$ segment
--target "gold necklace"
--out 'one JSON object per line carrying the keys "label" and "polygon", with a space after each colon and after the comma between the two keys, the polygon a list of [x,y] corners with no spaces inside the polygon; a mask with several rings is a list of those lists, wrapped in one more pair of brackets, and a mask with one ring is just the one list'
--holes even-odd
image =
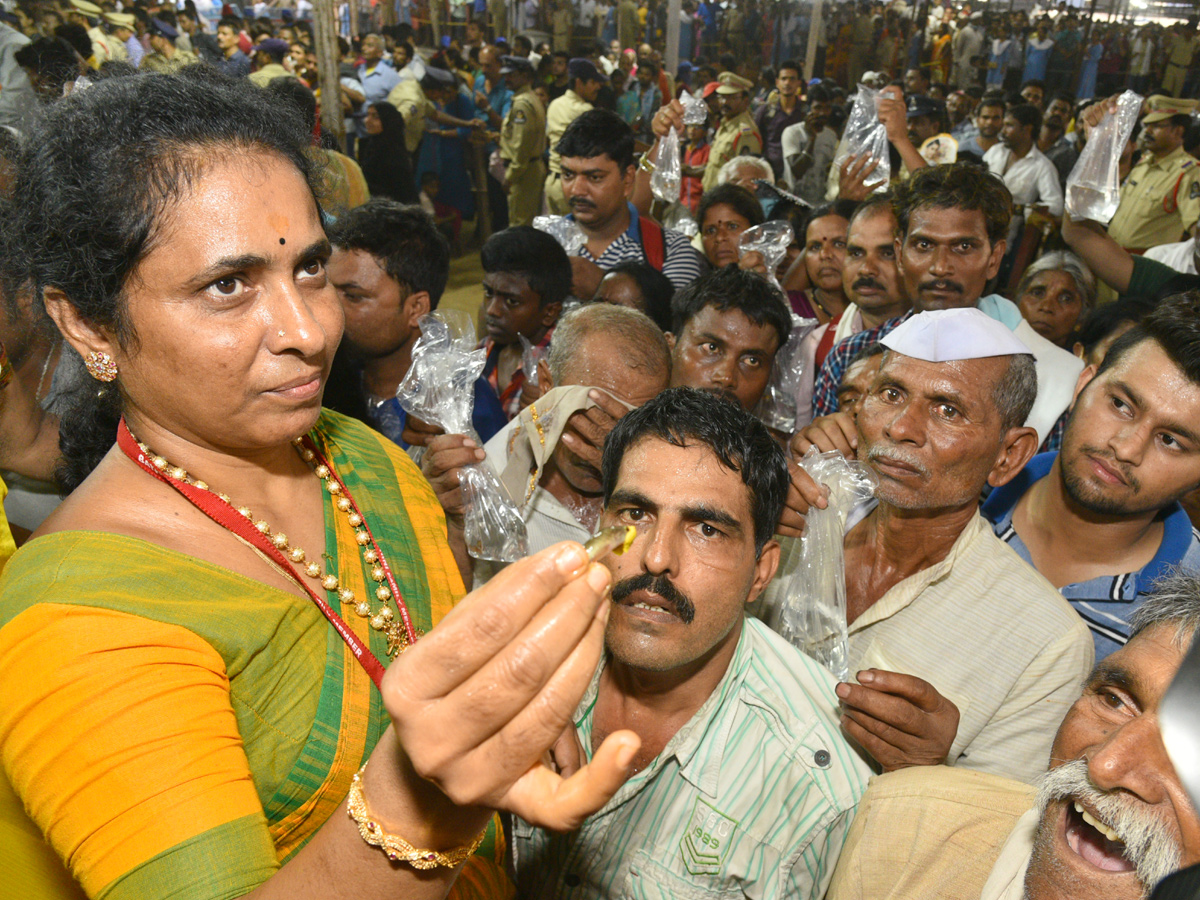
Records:
{"label": "gold necklace", "polygon": [[[387,578],[386,564],[378,550],[374,547],[371,535],[363,526],[363,518],[327,464],[322,462],[313,468],[314,474],[322,480],[338,511],[345,513],[349,523],[355,530],[355,541],[362,550],[364,560],[370,567],[370,577],[378,584],[374,594],[381,606],[373,611],[369,599],[358,597],[352,589],[341,585],[337,574],[324,571],[320,563],[309,559],[302,548],[292,546],[285,533],[272,531],[269,523],[262,519],[256,521],[252,510],[246,506],[235,506],[236,512],[253,523],[256,530],[268,538],[274,546],[309,577],[320,582],[327,592],[334,593],[343,604],[353,607],[357,615],[367,620],[372,628],[383,633],[387,639],[387,655],[392,658],[409,644],[408,635],[387,601],[395,600],[391,589],[384,583]],[[138,447],[156,469],[173,479],[206,491],[212,490],[205,482],[192,478],[182,467],[174,466],[135,437]],[[292,441],[303,460],[310,465],[317,461],[313,451],[304,446],[301,437]],[[232,501],[226,493],[214,492],[221,501],[232,506]]]}

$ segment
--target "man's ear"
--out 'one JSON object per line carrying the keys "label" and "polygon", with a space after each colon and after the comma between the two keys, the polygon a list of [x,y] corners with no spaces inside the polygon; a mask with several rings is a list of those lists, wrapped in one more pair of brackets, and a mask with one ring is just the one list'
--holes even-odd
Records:
{"label": "man's ear", "polygon": [[778,568],[781,555],[781,549],[779,543],[773,539],[765,544],[755,564],[754,578],[745,603],[750,604],[759,597],[774,576]]}
{"label": "man's ear", "polygon": [[428,292],[422,291],[409,294],[402,303],[402,313],[409,328],[417,328],[421,317],[429,313],[431,309],[431,300]]}
{"label": "man's ear", "polygon": [[634,186],[637,168],[636,165],[629,165],[622,175],[622,181],[626,198],[631,197]]}
{"label": "man's ear", "polygon": [[1071,407],[1073,407],[1084,387],[1096,376],[1098,369],[1097,365],[1092,364],[1084,367],[1078,376],[1071,403]]}
{"label": "man's ear", "polygon": [[670,353],[674,353],[676,345],[676,337],[673,332],[665,332],[664,335]]}
{"label": "man's ear", "polygon": [[539,360],[536,367],[537,377],[537,381],[539,388],[543,388],[543,393],[552,389],[556,386],[547,362],[544,358]]}
{"label": "man's ear", "polygon": [[90,353],[97,352],[106,353],[114,359],[118,359],[121,351],[114,337],[80,316],[78,311],[60,288],[46,286],[43,290],[43,300],[47,313],[54,322],[69,344],[86,360]]}
{"label": "man's ear", "polygon": [[1007,239],[1001,239],[993,244],[987,267],[986,274],[989,281],[996,276],[998,272],[1007,247]]}
{"label": "man's ear", "polygon": [[992,487],[1001,487],[1017,475],[1032,456],[1036,453],[1039,446],[1038,431],[1029,427],[1022,426],[1009,429],[1003,439],[1002,445],[987,480]]}

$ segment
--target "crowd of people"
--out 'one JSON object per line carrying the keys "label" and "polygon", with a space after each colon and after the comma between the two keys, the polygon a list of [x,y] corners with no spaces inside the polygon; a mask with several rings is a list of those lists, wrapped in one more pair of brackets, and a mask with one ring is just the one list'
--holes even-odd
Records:
{"label": "crowd of people", "polygon": [[[1089,23],[1067,8],[998,14],[954,7],[841,3],[828,13],[812,78],[795,59],[808,24],[791,4],[684,2],[678,69],[664,68],[665,3],[458,4],[357,10],[363,33],[341,37],[337,98],[322,96],[308,8],[225,8],[208,18],[191,3],[19,0],[0,15],[0,488],[7,492],[0,545],[0,819],[8,891],[20,898],[764,897],[1136,900],[1200,863],[1200,817],[1159,731],[1159,705],[1200,629],[1200,176],[1195,27]],[[451,279],[479,255],[479,333],[442,305]],[[1075,169],[1082,154],[1111,172],[1120,193],[1093,203]],[[1132,102],[1138,119],[1123,148],[1108,126]],[[856,115],[887,145],[869,153],[846,125]],[[487,512],[507,517],[502,535],[480,531]],[[336,102],[344,136],[321,127]],[[548,45],[525,33],[548,22]]]}

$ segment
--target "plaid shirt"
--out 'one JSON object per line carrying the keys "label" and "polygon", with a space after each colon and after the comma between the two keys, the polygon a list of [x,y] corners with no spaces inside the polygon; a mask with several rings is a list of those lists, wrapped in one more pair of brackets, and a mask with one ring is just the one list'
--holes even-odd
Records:
{"label": "plaid shirt", "polygon": [[838,411],[837,392],[850,361],[863,349],[886,335],[912,315],[911,311],[901,316],[889,319],[876,327],[853,334],[842,340],[828,353],[815,381],[813,399],[813,418],[824,416]]}

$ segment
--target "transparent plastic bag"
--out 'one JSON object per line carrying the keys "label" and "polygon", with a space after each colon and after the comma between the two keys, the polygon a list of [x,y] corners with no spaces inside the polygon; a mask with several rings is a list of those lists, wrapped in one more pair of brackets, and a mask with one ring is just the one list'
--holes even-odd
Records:
{"label": "transparent plastic bag", "polygon": [[837,451],[821,453],[812,448],[797,462],[815,481],[829,487],[828,508],[822,509],[811,508],[806,517],[807,527],[800,543],[798,563],[785,587],[775,629],[778,633],[807,655],[829,668],[840,681],[849,681],[848,634],[844,564],[844,540],[845,524],[851,511],[874,494],[878,482],[874,473],[862,463],[847,460]]}
{"label": "transparent plastic bag", "polygon": [[751,252],[756,252],[762,255],[765,263],[767,279],[782,293],[783,289],[776,276],[776,271],[786,255],[788,247],[794,239],[794,233],[791,225],[784,221],[774,220],[750,228],[743,232],[739,240],[739,259]]}
{"label": "transparent plastic bag", "polygon": [[533,221],[533,227],[549,234],[557,240],[564,249],[568,256],[579,256],[586,243],[586,237],[579,226],[574,220],[564,216],[536,216]]}
{"label": "transparent plastic bag", "polygon": [[788,435],[794,433],[797,413],[796,400],[800,385],[805,377],[814,377],[807,371],[808,362],[800,351],[800,346],[804,339],[818,324],[816,319],[801,317],[793,313],[791,330],[787,341],[776,353],[767,385],[754,414],[770,428]]}
{"label": "transparent plastic bag", "polygon": [[659,140],[654,170],[651,174],[650,182],[651,190],[654,196],[665,203],[677,202],[680,196],[682,173],[679,138],[679,132],[671,127],[666,135]]}
{"label": "transparent plastic bag", "polygon": [[891,175],[888,139],[885,126],[879,119],[877,108],[881,93],[860,83],[832,164],[833,171],[837,172],[849,156],[860,158],[865,154],[878,163],[871,175],[871,188],[886,186]]}
{"label": "transparent plastic bag", "polygon": [[709,111],[707,104],[702,97],[692,95],[685,89],[680,95],[679,99],[684,108],[683,120],[685,125],[703,125],[707,122]]}
{"label": "transparent plastic bag", "polygon": [[[397,398],[406,412],[443,429],[446,433],[467,435],[483,445],[472,425],[475,381],[483,371],[487,351],[475,348],[475,334],[469,317],[464,311],[440,310],[420,319],[421,336],[414,345],[410,369],[397,390]],[[526,526],[516,507],[506,496],[498,480],[485,464],[477,464],[463,469],[460,477],[463,491],[465,536],[468,551],[474,558],[511,562],[528,554]]]}
{"label": "transparent plastic bag", "polygon": [[1065,210],[1073,219],[1094,221],[1106,225],[1115,214],[1120,201],[1119,165],[1121,154],[1131,134],[1141,109],[1143,97],[1131,91],[1126,91],[1117,99],[1117,113],[1106,113],[1098,126],[1092,130],[1081,153],[1067,178],[1065,194]]}
{"label": "transparent plastic bag", "polygon": [[699,227],[687,206],[677,201],[664,212],[662,219],[663,227],[682,233],[690,238],[699,233]]}
{"label": "transparent plastic bag", "polygon": [[522,370],[528,383],[534,387],[538,387],[538,365],[546,355],[546,348],[535,346],[523,335],[518,335],[523,349],[522,354]]}

